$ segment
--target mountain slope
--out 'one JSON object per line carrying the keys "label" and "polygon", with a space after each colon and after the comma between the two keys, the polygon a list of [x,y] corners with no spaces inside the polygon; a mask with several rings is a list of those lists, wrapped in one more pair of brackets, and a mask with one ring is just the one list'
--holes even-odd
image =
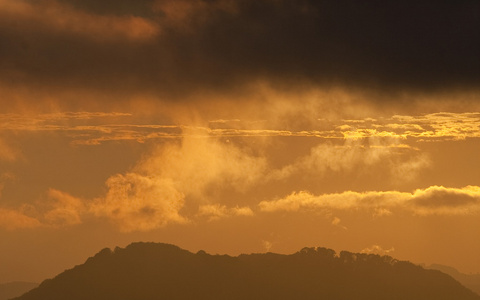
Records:
{"label": "mountain slope", "polygon": [[19,296],[34,288],[38,286],[38,283],[26,282],[8,282],[10,283],[6,283],[0,284],[0,300],[6,300],[15,297]]}
{"label": "mountain slope", "polygon": [[105,299],[236,299],[380,299],[431,299],[480,300],[479,297],[446,274],[433,270],[427,270],[407,262],[401,262],[387,256],[356,254],[343,251],[337,256],[333,250],[322,248],[305,248],[293,255],[282,255],[273,253],[244,255],[233,257],[225,255],[210,255],[202,251],[194,254],[172,245],[149,243],[134,243],[123,249],[117,247],[114,251],[104,249],[81,265],[62,273],[53,279],[44,281],[39,287],[16,299],[20,300],[67,299],[71,300],[82,299],[96,300]]}
{"label": "mountain slope", "polygon": [[470,289],[480,295],[480,274],[465,274],[460,272],[454,268],[451,267],[438,264],[433,264],[429,266],[426,268],[431,269],[438,270],[444,273],[449,275],[462,284],[466,287]]}

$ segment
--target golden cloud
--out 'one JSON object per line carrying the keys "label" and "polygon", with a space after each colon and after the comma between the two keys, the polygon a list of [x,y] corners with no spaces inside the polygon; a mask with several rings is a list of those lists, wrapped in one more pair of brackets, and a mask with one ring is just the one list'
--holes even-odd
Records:
{"label": "golden cloud", "polygon": [[137,231],[146,231],[165,226],[169,223],[184,223],[188,220],[179,214],[179,210],[183,207],[184,201],[184,195],[175,188],[174,184],[172,180],[149,176],[144,176],[134,173],[128,173],[124,175],[119,174],[109,178],[107,182],[108,192],[104,198],[100,198],[91,206],[90,211],[97,216],[106,217],[118,225],[119,229],[124,232]]}
{"label": "golden cloud", "polygon": [[228,208],[224,205],[216,204],[212,204],[208,205],[200,205],[198,212],[198,216],[203,217],[207,217],[209,221],[217,220],[223,218],[234,216],[252,216],[255,214],[250,207],[239,207],[239,206]]}
{"label": "golden cloud", "polygon": [[[42,227],[54,228],[74,225],[82,223],[82,218],[87,215],[106,218],[118,226],[119,230],[124,232],[153,230],[171,224],[185,224],[193,221],[180,213],[185,203],[185,195],[176,189],[172,179],[144,176],[133,173],[123,175],[119,174],[111,177],[107,182],[108,191],[106,196],[92,201],[81,200],[61,191],[50,189],[47,194],[48,198],[46,204],[34,206],[24,205],[17,209],[0,208],[0,227],[11,230],[16,229]],[[468,186],[461,188],[448,188],[441,186],[432,186],[425,189],[418,189],[411,193],[395,191],[376,191],[360,192],[348,191],[340,193],[314,195],[305,191],[295,192],[284,198],[270,201],[262,201],[257,205],[260,212],[270,213],[282,211],[287,212],[309,211],[323,212],[327,217],[332,217],[331,224],[346,229],[341,223],[341,218],[331,216],[333,211],[365,211],[371,213],[373,217],[386,217],[400,211],[406,211],[418,216],[441,215],[449,216],[478,214],[480,210],[480,186]],[[256,215],[255,211],[247,206],[228,207],[222,203],[199,205],[198,211],[190,217],[211,221],[223,218]]]}
{"label": "golden cloud", "polygon": [[388,255],[396,250],[394,249],[396,248],[392,247],[388,249],[385,249],[382,247],[378,245],[373,245],[370,247],[368,247],[361,250],[361,253],[372,254],[383,255],[381,256]]}
{"label": "golden cloud", "polygon": [[18,229],[25,228],[34,228],[42,226],[41,222],[35,218],[29,216],[24,213],[23,208],[17,209],[10,209],[0,208],[0,228],[4,228],[8,230]]}
{"label": "golden cloud", "polygon": [[[265,161],[261,158],[251,156],[237,147],[217,140],[192,137],[186,137],[179,143],[171,143],[153,152],[128,173],[115,175],[109,178],[107,182],[108,191],[105,197],[97,199],[91,210],[96,216],[103,216],[113,221],[122,231],[149,230],[165,226],[170,223],[187,223],[190,219],[181,215],[180,210],[184,207],[186,197],[192,198],[196,201],[208,201],[206,191],[213,185],[219,188],[226,186],[242,191],[260,179],[265,167]],[[219,204],[200,206],[197,216],[207,216],[211,218],[225,217],[231,215],[251,215],[252,211],[247,207],[240,207],[228,208]]]}
{"label": "golden cloud", "polygon": [[441,139],[448,140],[462,140],[466,138],[476,138],[480,137],[480,113],[476,112],[457,113],[447,112],[439,112],[417,116],[395,115],[390,118],[381,120],[368,120],[368,122],[359,122],[360,120],[345,120],[346,123],[351,125],[339,129],[349,129],[342,132],[346,137],[361,138],[374,136],[383,137],[392,137],[400,139],[411,137],[421,140],[427,140],[432,139],[437,140]]}
{"label": "golden cloud", "polygon": [[259,203],[260,210],[266,212],[285,211],[294,212],[302,210],[322,210],[326,211],[335,210],[354,210],[359,209],[370,210],[374,216],[387,216],[391,214],[394,209],[408,210],[417,215],[454,215],[475,214],[480,212],[480,187],[476,186],[467,186],[463,188],[448,188],[441,186],[432,186],[425,189],[417,189],[413,193],[393,191],[378,191],[360,192],[348,191],[340,193],[318,195],[317,196],[305,191],[295,192],[284,198],[271,201],[263,201]]}
{"label": "golden cloud", "polygon": [[48,196],[50,207],[43,215],[44,223],[50,226],[66,226],[78,224],[82,223],[81,216],[86,212],[86,206],[83,200],[72,196],[64,192],[58,190],[52,189],[48,189]]}
{"label": "golden cloud", "polygon": [[394,181],[409,181],[415,178],[421,170],[429,166],[430,162],[429,155],[417,153],[406,158],[401,155],[403,150],[412,150],[412,147],[405,147],[394,140],[383,139],[376,137],[370,137],[367,139],[346,139],[344,145],[337,145],[330,143],[322,143],[310,149],[310,154],[299,158],[295,162],[277,170],[273,170],[269,175],[269,179],[276,180],[287,178],[295,174],[304,173],[317,175],[323,175],[329,172],[348,172],[359,166],[368,167],[381,164],[391,164],[390,172]]}
{"label": "golden cloud", "polygon": [[4,228],[12,230],[15,229],[44,227],[55,228],[74,225],[82,223],[82,216],[88,212],[84,200],[74,197],[64,192],[53,189],[49,189],[46,194],[46,198],[36,202],[36,204],[23,204],[18,208],[12,209],[0,208],[0,228]]}
{"label": "golden cloud", "polygon": [[[392,181],[410,181],[431,163],[428,155],[409,145],[405,139],[376,130],[365,130],[363,137],[345,135],[341,133],[361,127],[390,126],[396,130],[406,130],[400,136],[414,137],[413,130],[430,130],[448,127],[468,125],[465,130],[449,131],[460,133],[470,132],[472,138],[480,122],[480,113],[461,114],[445,113],[420,116],[395,116],[389,119],[342,120],[343,125],[322,121],[323,126],[331,126],[325,130],[295,131],[275,129],[265,129],[269,122],[249,122],[246,126],[241,119],[217,119],[204,126],[193,126],[164,124],[136,124],[136,116],[129,113],[79,112],[64,112],[38,115],[0,114],[0,129],[6,131],[62,131],[75,142],[85,137],[84,142],[99,143],[110,140],[142,140],[164,138],[173,139],[161,144],[147,155],[133,168],[127,172],[111,176],[106,183],[107,194],[89,202],[52,189],[48,191],[49,207],[43,207],[37,215],[27,215],[45,226],[63,226],[80,224],[85,213],[109,219],[123,231],[150,230],[171,224],[187,223],[196,217],[216,218],[254,214],[249,207],[226,207],[219,199],[212,200],[212,191],[230,189],[242,193],[260,186],[301,174],[324,176],[330,172],[345,173],[359,168],[383,166],[387,165]],[[328,209],[368,209],[376,217],[387,216],[395,213],[396,209],[404,208],[418,215],[441,214],[445,215],[476,213],[478,209],[477,191],[467,188],[458,189],[439,187],[431,187],[411,193],[392,191],[381,192],[375,191],[362,193],[350,191],[337,194],[327,194],[316,196],[306,192],[293,193],[285,198],[273,201],[263,201],[258,205],[261,211],[288,211]],[[286,162],[277,169],[271,167],[262,146],[226,139],[233,136],[295,136],[310,137],[321,132],[327,136],[343,139],[343,143],[323,141],[310,148],[310,153]],[[195,213],[189,214],[181,210],[191,202],[200,209]],[[9,147],[2,147],[0,139],[0,154],[8,153]]]}
{"label": "golden cloud", "polygon": [[206,188],[212,185],[223,186],[228,185],[240,191],[248,188],[259,181],[262,177],[267,167],[266,159],[262,157],[252,155],[248,153],[248,149],[243,149],[231,143],[226,142],[213,138],[199,138],[194,135],[187,135],[178,143],[173,142],[163,147],[158,149],[136,167],[136,171],[164,178],[171,178],[175,183],[177,189],[181,190],[187,195],[193,195],[198,196],[202,195]]}
{"label": "golden cloud", "polygon": [[[0,130],[20,131],[59,131],[67,133],[72,139],[72,144],[95,145],[110,141],[127,141],[134,140],[141,142],[149,140],[179,138],[186,136],[209,137],[299,137],[344,140],[351,145],[368,141],[369,148],[379,148],[379,151],[369,151],[373,155],[381,155],[382,148],[392,148],[417,149],[406,138],[412,138],[416,141],[462,140],[466,138],[480,138],[480,113],[439,113],[416,116],[407,116],[395,115],[390,118],[378,120],[369,118],[354,120],[341,120],[341,124],[334,120],[330,121],[305,119],[306,128],[301,130],[289,130],[289,118],[285,118],[282,125],[277,124],[278,120],[246,121],[238,119],[230,120],[219,119],[210,121],[207,126],[193,126],[188,124],[136,124],[138,118],[130,113],[114,112],[110,113],[100,112],[61,112],[57,113],[23,115],[19,114],[0,114]],[[8,153],[6,146],[0,142],[0,152]],[[314,126],[319,129],[305,129]]]}
{"label": "golden cloud", "polygon": [[[107,191],[105,196],[89,201],[76,198],[66,193],[53,189],[47,191],[47,199],[31,206],[32,216],[41,226],[53,227],[80,224],[84,215],[92,215],[105,218],[116,224],[121,231],[145,231],[177,223],[186,223],[190,220],[180,213],[185,203],[185,198],[189,196],[192,201],[209,202],[208,190],[213,187],[217,189],[230,188],[242,192],[262,180],[266,167],[266,159],[248,153],[248,149],[243,149],[232,144],[212,138],[203,138],[187,135],[181,140],[168,143],[156,149],[142,160],[129,172],[113,175],[106,181]],[[200,206],[198,216],[213,215],[219,216],[236,215],[251,215],[252,211],[247,207],[227,208],[221,205],[215,206]]]}

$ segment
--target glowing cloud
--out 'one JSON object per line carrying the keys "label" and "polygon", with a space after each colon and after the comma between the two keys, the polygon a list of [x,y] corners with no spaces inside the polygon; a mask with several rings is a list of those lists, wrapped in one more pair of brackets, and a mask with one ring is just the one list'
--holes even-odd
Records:
{"label": "glowing cloud", "polygon": [[378,245],[372,245],[371,247],[364,248],[362,251],[361,249],[361,253],[382,255],[388,255],[396,250],[392,247],[389,249],[385,249]]}
{"label": "glowing cloud", "polygon": [[407,210],[418,215],[456,215],[475,214],[480,212],[480,187],[476,186],[469,186],[462,188],[448,188],[441,186],[432,186],[425,189],[418,189],[411,193],[392,191],[378,192],[380,191],[359,192],[347,191],[342,193],[330,194],[325,194],[316,196],[304,191],[293,193],[286,197],[281,199],[270,201],[263,201],[259,203],[260,210],[265,212],[286,211],[293,212],[303,210],[322,210],[327,212],[333,210],[352,210],[359,209],[370,210],[374,216],[386,216],[391,215],[393,209]]}
{"label": "glowing cloud", "polygon": [[242,149],[230,143],[221,141],[217,139],[199,138],[194,135],[186,135],[180,143],[170,143],[166,146],[159,149],[139,164],[135,169],[140,172],[163,178],[170,178],[174,183],[177,189],[188,195],[202,196],[207,188],[214,186],[230,186],[239,191],[245,190],[260,180],[266,169],[266,162],[265,158],[249,154],[247,149]]}
{"label": "glowing cloud", "polygon": [[394,181],[409,181],[415,178],[419,172],[430,165],[430,160],[428,154],[420,154],[413,151],[413,155],[407,156],[403,156],[401,150],[413,150],[408,147],[404,147],[394,140],[383,139],[376,137],[370,137],[363,139],[346,139],[344,145],[337,145],[329,143],[322,143],[310,149],[310,154],[306,156],[298,158],[295,162],[280,169],[272,171],[269,176],[273,180],[277,180],[289,177],[294,174],[305,173],[317,176],[322,176],[331,172],[350,172],[357,166],[370,167],[381,164],[391,164],[390,173]]}
{"label": "glowing cloud", "polygon": [[23,208],[16,210],[0,208],[0,228],[4,228],[8,230],[23,228],[34,228],[42,226],[41,222],[35,218],[26,215]]}
{"label": "glowing cloud", "polygon": [[[113,175],[107,182],[108,191],[106,197],[98,199],[91,209],[96,216],[104,216],[113,221],[122,231],[149,230],[161,227],[171,223],[186,223],[189,219],[181,215],[180,210],[184,207],[186,197],[193,197],[194,201],[208,201],[208,188],[214,186],[221,188],[227,185],[241,191],[246,189],[260,178],[265,166],[264,160],[250,155],[235,146],[212,139],[185,137],[180,144],[176,143],[171,143],[155,151],[136,166],[131,173]],[[212,219],[232,215],[250,215],[254,213],[247,207],[226,208],[224,205],[215,204],[200,206],[198,216],[208,216]]]}
{"label": "glowing cloud", "polygon": [[254,214],[251,208],[247,207],[241,207],[235,206],[237,207],[227,208],[225,205],[214,204],[210,205],[204,205],[200,206],[198,212],[198,216],[203,217],[207,217],[209,221],[217,220],[223,218],[234,216],[253,216]]}
{"label": "glowing cloud", "polygon": [[124,175],[119,174],[109,178],[107,182],[108,191],[106,197],[97,200],[97,202],[92,205],[91,210],[96,216],[104,216],[111,220],[118,225],[120,230],[126,232],[138,230],[143,231],[152,229],[164,226],[169,223],[184,223],[188,221],[184,217],[180,216],[179,211],[182,207],[184,203],[184,195],[180,192],[176,190],[172,181],[168,179],[142,175],[134,173],[128,173]]}
{"label": "glowing cloud", "polygon": [[[294,112],[290,111],[290,115],[282,109],[278,108],[280,116],[285,116],[280,122],[279,116],[271,115],[272,120],[250,121],[237,119],[227,120],[220,119],[211,121],[205,126],[194,126],[190,124],[152,123],[148,124],[140,123],[137,117],[131,113],[111,112],[68,112],[24,115],[18,114],[0,114],[0,130],[7,130],[19,132],[28,131],[57,131],[67,133],[73,144],[88,145],[97,145],[110,141],[128,141],[135,140],[139,142],[162,139],[181,138],[188,136],[220,138],[220,137],[301,137],[328,140],[344,140],[347,146],[369,146],[369,162],[388,152],[386,148],[419,150],[412,142],[427,141],[454,141],[480,137],[480,113],[439,113],[413,116],[397,115],[379,120],[369,118],[354,120],[316,120],[309,107],[295,107]],[[0,153],[12,153],[5,143],[0,140]],[[294,125],[300,116],[305,120],[303,126]]]}
{"label": "glowing cloud", "polygon": [[82,223],[81,215],[85,213],[86,208],[83,201],[64,192],[53,189],[49,189],[48,194],[49,203],[50,208],[44,213],[43,218],[45,223],[51,226],[65,226],[78,224]]}
{"label": "glowing cloud", "polygon": [[9,230],[27,228],[43,227],[54,228],[76,225],[82,223],[82,218],[87,212],[87,208],[84,200],[79,199],[61,191],[50,189],[46,192],[46,196],[42,201],[38,201],[34,204],[24,204],[17,208],[13,209],[0,208],[0,226]]}

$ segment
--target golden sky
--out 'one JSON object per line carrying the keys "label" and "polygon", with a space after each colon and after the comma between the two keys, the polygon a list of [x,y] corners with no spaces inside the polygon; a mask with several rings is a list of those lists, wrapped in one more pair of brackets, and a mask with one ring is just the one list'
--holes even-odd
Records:
{"label": "golden sky", "polygon": [[439,263],[453,266],[463,272],[480,272],[480,119],[479,2],[466,0],[449,3],[406,1],[361,2],[350,0],[335,1],[249,0],[107,0],[0,0],[0,282],[19,280],[40,281],[81,263],[104,247],[124,246],[137,240],[172,243],[189,250],[232,254],[262,252],[292,253],[306,246],[385,254],[418,263]]}

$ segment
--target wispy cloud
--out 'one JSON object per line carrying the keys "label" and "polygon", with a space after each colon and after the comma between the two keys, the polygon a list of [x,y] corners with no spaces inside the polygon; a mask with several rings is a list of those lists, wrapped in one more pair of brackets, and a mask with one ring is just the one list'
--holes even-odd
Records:
{"label": "wispy cloud", "polygon": [[80,199],[72,196],[67,193],[54,189],[49,189],[43,198],[31,204],[23,204],[19,207],[15,208],[0,208],[0,227],[8,229],[31,228],[43,227],[56,228],[81,224],[83,216],[88,213],[87,208],[88,203],[84,199]]}
{"label": "wispy cloud", "polygon": [[413,155],[406,156],[402,154],[408,151],[411,152],[412,147],[405,147],[396,140],[381,139],[377,137],[370,137],[367,139],[346,139],[343,145],[338,145],[330,143],[322,143],[311,148],[309,154],[299,158],[294,162],[285,166],[280,169],[271,171],[269,178],[273,180],[280,180],[300,173],[318,176],[334,173],[349,172],[360,166],[365,167],[371,167],[388,164],[392,166],[389,171],[392,178],[397,181],[409,181],[416,178],[419,172],[430,165],[429,155],[413,151]]}
{"label": "wispy cloud", "polygon": [[160,13],[163,15],[162,23],[171,28],[174,28],[182,32],[193,33],[198,25],[207,22],[209,17],[210,16],[220,12],[221,13],[235,14],[238,6],[236,1],[228,0],[220,0],[212,2],[181,0],[172,1],[158,0],[154,2],[153,11]]}
{"label": "wispy cloud", "polygon": [[23,207],[19,209],[10,209],[0,208],[0,228],[4,228],[8,230],[18,229],[25,228],[34,228],[42,226],[42,223],[38,219],[29,216],[25,214]]}
{"label": "wispy cloud", "polygon": [[87,204],[84,200],[74,197],[64,192],[53,189],[49,189],[47,194],[48,198],[46,205],[47,205],[47,209],[41,218],[44,224],[50,226],[68,226],[82,223],[82,215],[86,214]]}
{"label": "wispy cloud", "polygon": [[20,152],[9,145],[0,137],[0,161],[14,161],[18,159],[21,155]]}

